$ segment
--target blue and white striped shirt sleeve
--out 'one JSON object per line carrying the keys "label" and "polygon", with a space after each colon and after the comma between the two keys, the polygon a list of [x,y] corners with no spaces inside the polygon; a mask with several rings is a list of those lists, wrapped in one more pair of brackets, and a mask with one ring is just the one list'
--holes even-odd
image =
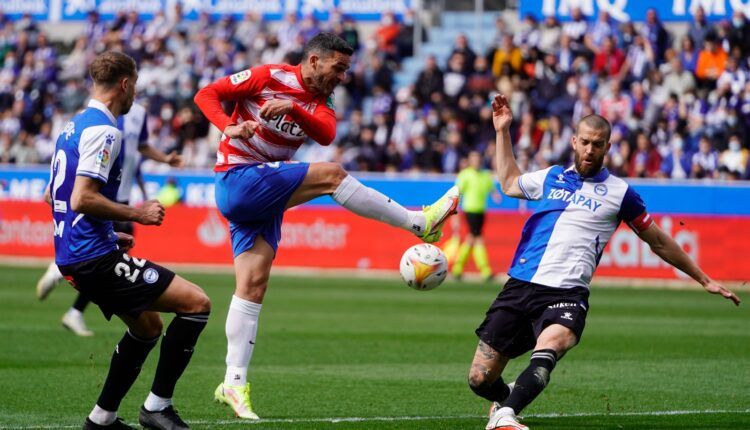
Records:
{"label": "blue and white striped shirt sleeve", "polygon": [[518,179],[518,185],[524,195],[524,198],[528,200],[539,200],[542,196],[544,187],[544,183],[547,176],[552,167],[550,167],[545,169],[520,175]]}

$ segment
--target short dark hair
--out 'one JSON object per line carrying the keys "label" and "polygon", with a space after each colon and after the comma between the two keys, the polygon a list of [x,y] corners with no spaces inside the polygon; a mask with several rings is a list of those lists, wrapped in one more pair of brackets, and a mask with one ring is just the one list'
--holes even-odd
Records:
{"label": "short dark hair", "polygon": [[89,73],[95,84],[107,87],[111,87],[117,84],[123,77],[134,77],[137,73],[137,67],[134,59],[128,55],[120,52],[112,51],[107,51],[97,56],[93,61],[89,67]]}
{"label": "short dark hair", "polygon": [[348,56],[351,56],[354,52],[353,48],[344,40],[335,34],[327,32],[321,32],[308,41],[305,46],[303,52],[303,59],[307,59],[313,53],[326,56],[334,52],[338,52]]}
{"label": "short dark hair", "polygon": [[585,124],[590,127],[596,130],[601,130],[605,131],[606,140],[609,141],[611,134],[611,125],[607,119],[600,115],[596,114],[590,114],[580,120],[576,128],[576,135],[578,135],[580,128],[581,124]]}

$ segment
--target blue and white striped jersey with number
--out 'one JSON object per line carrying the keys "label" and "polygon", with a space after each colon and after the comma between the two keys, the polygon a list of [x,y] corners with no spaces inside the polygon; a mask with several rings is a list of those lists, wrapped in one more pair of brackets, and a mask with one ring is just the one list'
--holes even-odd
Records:
{"label": "blue and white striped jersey with number", "polygon": [[116,238],[111,221],[99,219],[72,211],[70,201],[76,176],[86,176],[102,182],[101,194],[114,202],[118,191],[122,166],[121,133],[116,127],[117,121],[107,107],[99,101],[92,99],[85,110],[73,117],[67,124],[57,140],[55,152],[51,166],[50,189],[54,222],[54,230],[55,260],[57,265],[66,265],[88,260],[100,256],[117,249]]}

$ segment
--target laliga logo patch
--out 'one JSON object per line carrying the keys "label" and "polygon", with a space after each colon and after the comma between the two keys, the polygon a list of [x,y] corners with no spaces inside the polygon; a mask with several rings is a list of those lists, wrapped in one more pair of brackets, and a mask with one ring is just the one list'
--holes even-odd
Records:
{"label": "laliga logo patch", "polygon": [[594,188],[595,193],[601,196],[605,196],[607,194],[608,190],[605,184],[597,184]]}
{"label": "laliga logo patch", "polygon": [[99,151],[98,156],[98,162],[102,165],[106,165],[109,163],[110,159],[110,152],[107,148],[103,148]]}
{"label": "laliga logo patch", "polygon": [[233,85],[237,85],[247,80],[251,77],[251,71],[249,70],[245,70],[234,74],[230,76],[230,81]]}
{"label": "laliga logo patch", "polygon": [[143,278],[146,283],[152,284],[156,282],[159,278],[159,274],[156,270],[152,268],[147,268],[143,274]]}

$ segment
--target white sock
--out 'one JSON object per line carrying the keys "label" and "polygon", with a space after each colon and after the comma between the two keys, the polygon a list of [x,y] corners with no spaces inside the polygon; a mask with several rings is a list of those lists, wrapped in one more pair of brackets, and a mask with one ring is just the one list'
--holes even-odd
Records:
{"label": "white sock", "polygon": [[109,411],[102,409],[99,405],[95,405],[88,418],[96,424],[104,426],[111,424],[115,421],[117,416],[116,411]]}
{"label": "white sock", "polygon": [[151,391],[147,397],[144,403],[144,408],[148,411],[152,412],[161,411],[172,405],[172,398],[164,398],[156,395]]}
{"label": "white sock", "polygon": [[226,359],[227,370],[224,384],[234,386],[245,385],[247,381],[247,369],[253,352],[256,336],[259,315],[262,305],[238,297],[233,295],[226,322],[225,329],[228,343]]}
{"label": "white sock", "polygon": [[408,210],[395,201],[374,189],[365,186],[351,175],[347,175],[332,195],[333,200],[353,212],[364,217],[384,222],[390,225],[408,230],[416,234],[421,234],[425,227],[425,219],[422,211],[412,211]]}
{"label": "white sock", "polygon": [[48,276],[53,277],[55,283],[56,283],[60,281],[64,278],[55,262],[52,262],[49,266],[46,273],[45,272],[45,276]]}
{"label": "white sock", "polygon": [[70,307],[66,313],[74,317],[78,318],[82,318],[83,314],[82,312],[77,309],[73,307]]}

